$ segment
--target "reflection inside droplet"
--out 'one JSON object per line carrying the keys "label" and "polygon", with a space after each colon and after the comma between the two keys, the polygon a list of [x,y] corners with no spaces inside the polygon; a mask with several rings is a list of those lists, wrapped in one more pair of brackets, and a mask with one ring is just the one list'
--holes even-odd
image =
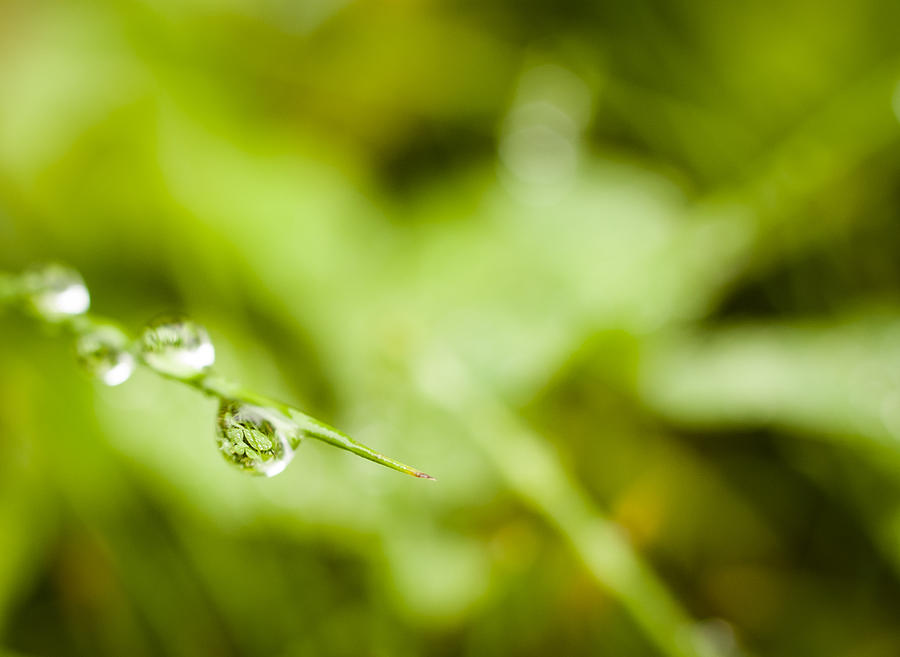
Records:
{"label": "reflection inside droplet", "polygon": [[141,339],[141,347],[143,358],[148,365],[159,372],[180,378],[188,378],[200,375],[215,362],[215,350],[207,332],[202,326],[186,318],[163,318],[153,321],[145,330]]}
{"label": "reflection inside droplet", "polygon": [[233,465],[248,473],[271,477],[281,473],[291,460],[302,436],[299,427],[285,415],[274,409],[252,405],[233,400],[222,399],[217,420],[217,445],[224,458]]}
{"label": "reflection inside droplet", "polygon": [[111,386],[119,385],[129,379],[135,369],[137,359],[127,350],[128,339],[123,333],[113,326],[99,328],[79,338],[76,347],[79,362],[89,372],[98,378],[105,384]]}
{"label": "reflection inside droplet", "polygon": [[87,311],[90,305],[90,296],[85,284],[79,273],[73,269],[59,264],[51,264],[26,271],[23,278],[28,300],[33,310],[45,318],[54,321],[82,314]]}

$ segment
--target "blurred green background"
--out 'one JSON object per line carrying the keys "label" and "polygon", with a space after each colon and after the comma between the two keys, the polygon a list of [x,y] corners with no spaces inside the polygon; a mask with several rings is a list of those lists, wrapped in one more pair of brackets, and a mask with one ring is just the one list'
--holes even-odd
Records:
{"label": "blurred green background", "polygon": [[214,401],[143,370],[120,388],[103,388],[78,370],[70,345],[14,311],[0,315],[0,649],[22,656],[494,656],[592,655],[894,657],[900,653],[900,177],[899,4],[885,0],[728,3],[700,0],[470,2],[465,0],[0,0],[0,270],[15,271],[45,260],[63,260],[83,272],[96,310],[135,330],[157,313],[181,310],[209,327],[223,374],[300,407],[386,453],[437,476],[436,484],[406,477],[318,443],[305,443],[284,475],[260,481],[228,467],[213,446]]}

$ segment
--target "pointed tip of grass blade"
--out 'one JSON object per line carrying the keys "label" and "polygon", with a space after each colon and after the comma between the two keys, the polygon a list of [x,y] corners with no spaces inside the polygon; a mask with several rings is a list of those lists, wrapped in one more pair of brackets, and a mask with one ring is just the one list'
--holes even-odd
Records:
{"label": "pointed tip of grass blade", "polygon": [[327,443],[394,470],[419,478],[437,480],[432,476],[386,456],[357,441],[336,429],[289,406],[283,406],[284,412],[297,422],[304,435]]}

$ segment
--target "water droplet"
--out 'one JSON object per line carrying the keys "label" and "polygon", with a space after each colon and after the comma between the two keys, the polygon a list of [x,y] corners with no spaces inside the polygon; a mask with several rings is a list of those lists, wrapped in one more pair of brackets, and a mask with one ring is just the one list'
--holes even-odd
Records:
{"label": "water droplet", "polygon": [[116,386],[126,381],[135,370],[136,361],[133,355],[127,350],[128,338],[120,330],[111,326],[105,326],[80,337],[77,343],[76,348],[79,361],[84,368],[107,385]]}
{"label": "water droplet", "polygon": [[23,279],[28,301],[34,311],[50,321],[57,321],[86,312],[90,305],[90,296],[81,275],[73,269],[59,264],[51,264],[31,269],[24,273]]}
{"label": "water droplet", "polygon": [[162,373],[179,378],[190,378],[201,374],[215,361],[215,351],[208,334],[202,326],[186,318],[161,318],[150,323],[144,331],[141,340],[142,357],[150,367]]}
{"label": "water droplet", "polygon": [[271,477],[283,471],[293,457],[294,451],[300,440],[300,431],[296,424],[284,415],[276,410],[227,399],[222,399],[217,420],[217,445],[226,460],[246,472]]}

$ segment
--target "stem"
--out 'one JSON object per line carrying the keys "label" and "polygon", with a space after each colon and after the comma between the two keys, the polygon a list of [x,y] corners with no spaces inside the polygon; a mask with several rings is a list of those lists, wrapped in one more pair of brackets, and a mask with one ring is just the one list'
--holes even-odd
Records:
{"label": "stem", "polygon": [[[159,375],[190,386],[210,396],[238,400],[254,405],[276,409],[296,423],[304,436],[316,439],[397,471],[420,478],[433,479],[430,475],[381,454],[332,427],[290,406],[245,389],[241,385],[210,373],[188,378],[176,377],[157,370],[139,357],[140,362]],[[119,330],[131,344],[132,353],[139,354],[134,340],[114,321],[85,313],[48,323],[61,329],[74,338],[89,335],[108,326]],[[20,277],[0,271],[0,303],[17,301],[25,295]]]}

